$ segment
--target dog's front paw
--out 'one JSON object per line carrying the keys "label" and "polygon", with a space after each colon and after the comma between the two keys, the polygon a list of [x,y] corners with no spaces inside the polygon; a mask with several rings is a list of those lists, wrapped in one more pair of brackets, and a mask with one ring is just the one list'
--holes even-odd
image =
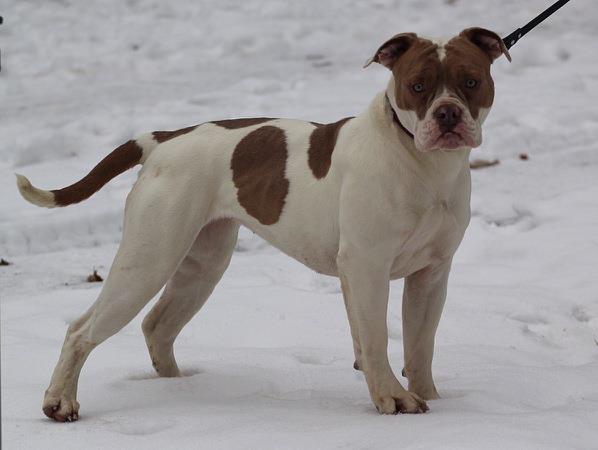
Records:
{"label": "dog's front paw", "polygon": [[74,397],[70,398],[64,395],[54,395],[47,391],[46,392],[42,407],[44,414],[48,417],[59,422],[70,422],[77,421],[78,419],[79,404]]}
{"label": "dog's front paw", "polygon": [[427,400],[434,400],[441,399],[434,385],[433,384],[425,386],[415,386],[409,383],[409,391],[417,395],[421,398]]}
{"label": "dog's front paw", "polygon": [[372,396],[373,401],[377,409],[380,414],[395,414],[399,413],[406,414],[416,414],[428,412],[429,408],[425,401],[416,394],[406,391],[404,391],[398,394],[378,396]]}
{"label": "dog's front paw", "polygon": [[421,398],[427,400],[435,400],[440,398],[434,383],[431,376],[427,377],[419,377],[415,375],[409,376],[409,381],[408,388],[409,392],[413,393],[417,395]]}

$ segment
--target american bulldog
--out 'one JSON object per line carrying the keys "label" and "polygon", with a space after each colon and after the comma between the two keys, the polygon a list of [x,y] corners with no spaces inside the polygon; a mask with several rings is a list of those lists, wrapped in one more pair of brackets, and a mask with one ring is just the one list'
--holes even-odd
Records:
{"label": "american bulldog", "polygon": [[[278,249],[320,273],[340,278],[353,341],[355,368],[363,371],[373,403],[381,414],[427,412],[426,400],[439,398],[431,373],[435,334],[445,300],[451,261],[470,220],[470,173],[468,163],[469,151],[482,143],[481,127],[493,102],[494,90],[490,64],[502,54],[511,59],[499,35],[483,28],[468,28],[453,38],[442,40],[422,38],[413,33],[398,34],[381,45],[366,65],[375,61],[393,73],[385,90],[378,94],[363,113],[328,124],[289,119],[253,118],[214,121],[173,131],[155,131],[126,142],[114,150],[80,181],[62,189],[49,191],[36,188],[22,175],[17,175],[17,185],[24,199],[43,207],[61,207],[85,200],[118,174],[141,163],[139,176],[126,200],[122,241],[97,301],[70,326],[43,402],[43,413],[59,422],[78,419],[77,385],[79,373],[91,350],[125,326],[165,286],[160,299],[144,319],[142,327],[153,365],[160,376],[179,376],[172,345],[184,325],[200,310],[229,264],[240,225],[246,226]],[[404,374],[408,379],[408,390],[403,387],[390,367],[387,351],[387,309],[390,280],[405,278],[402,309],[404,356]]]}

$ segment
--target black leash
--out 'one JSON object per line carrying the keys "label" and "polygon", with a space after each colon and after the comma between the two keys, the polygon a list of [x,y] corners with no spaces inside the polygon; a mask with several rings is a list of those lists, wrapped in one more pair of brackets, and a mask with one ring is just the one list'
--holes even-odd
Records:
{"label": "black leash", "polygon": [[508,50],[522,37],[534,28],[559,9],[566,4],[570,0],[559,0],[551,6],[544,11],[539,15],[521,28],[519,28],[509,35],[503,38],[503,40]]}

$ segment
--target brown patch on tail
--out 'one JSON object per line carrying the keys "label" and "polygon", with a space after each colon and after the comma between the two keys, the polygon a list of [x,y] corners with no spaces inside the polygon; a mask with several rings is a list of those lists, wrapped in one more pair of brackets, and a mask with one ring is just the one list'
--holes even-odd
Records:
{"label": "brown patch on tail", "polygon": [[102,160],[83,178],[79,181],[65,188],[51,191],[54,195],[54,201],[57,206],[64,206],[80,202],[88,198],[96,192],[109,181],[118,175],[133,167],[139,163],[143,152],[142,148],[132,139],[117,148]]}

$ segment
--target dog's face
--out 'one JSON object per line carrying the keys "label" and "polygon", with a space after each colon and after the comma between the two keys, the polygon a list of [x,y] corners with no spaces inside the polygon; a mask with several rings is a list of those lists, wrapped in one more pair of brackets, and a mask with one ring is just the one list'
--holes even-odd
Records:
{"label": "dog's face", "polygon": [[439,150],[457,150],[478,147],[482,141],[481,127],[493,102],[494,86],[490,71],[491,62],[503,54],[510,60],[510,56],[501,38],[494,32],[480,28],[469,28],[447,41],[424,39],[412,33],[399,34],[384,43],[369,62],[377,62],[389,68],[393,74],[387,93],[392,106],[400,121],[414,136],[416,148],[423,152]]}

